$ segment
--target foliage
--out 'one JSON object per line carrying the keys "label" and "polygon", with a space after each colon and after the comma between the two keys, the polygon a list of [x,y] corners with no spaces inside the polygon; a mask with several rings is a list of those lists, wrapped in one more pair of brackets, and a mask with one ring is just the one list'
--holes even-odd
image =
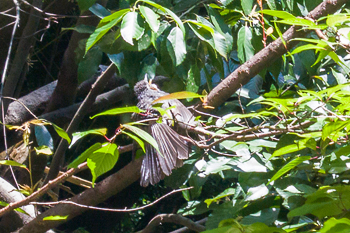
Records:
{"label": "foliage", "polygon": [[[265,47],[264,43],[269,44],[278,38],[292,25],[309,32],[307,38],[294,38],[297,46],[282,57],[278,58],[240,89],[224,104],[210,113],[197,118],[203,125],[207,139],[207,145],[193,146],[189,159],[162,183],[152,188],[161,190],[148,199],[157,199],[166,188],[194,187],[182,192],[184,200],[177,212],[184,216],[199,217],[208,216],[205,226],[208,232],[348,232],[350,228],[349,212],[350,204],[349,194],[350,151],[349,136],[350,88],[349,84],[350,14],[349,9],[341,9],[335,14],[323,17],[315,21],[303,17],[321,1],[307,1],[269,0],[265,2],[221,0],[214,3],[194,0],[169,2],[144,0],[132,1],[120,1],[118,10],[111,11],[92,1],[79,0],[78,4],[82,12],[89,9],[101,20],[86,42],[84,63],[88,66],[95,62],[96,56],[90,55],[96,49],[103,51],[116,66],[118,74],[126,79],[131,87],[147,74],[151,77],[162,75],[172,78],[163,88],[173,93],[154,102],[154,108],[164,115],[167,111],[160,109],[156,102],[168,99],[185,99],[189,102],[198,97],[204,102],[207,97],[196,93],[208,93],[223,79]],[[107,126],[74,133],[72,139],[56,125],[43,120],[34,120],[20,127],[7,127],[24,131],[24,141],[29,144],[29,124],[36,124],[35,136],[40,145],[53,149],[46,126],[52,125],[57,134],[68,141],[71,149],[78,145],[78,140],[83,141],[83,152],[70,163],[66,161],[68,168],[73,168],[86,161],[92,175],[92,182],[113,168],[120,158],[118,147],[124,145],[126,136],[139,144],[144,153],[146,142],[159,151],[157,143],[143,128],[148,121],[121,123],[111,138],[107,138]],[[101,118],[129,113],[138,114],[148,114],[134,106],[124,106],[95,114],[92,118],[99,122]],[[148,213],[141,211],[126,218],[118,230],[131,231],[135,226],[129,226],[126,221],[141,223],[141,216]],[[101,136],[101,142],[88,143],[85,136]],[[16,166],[21,165],[7,162],[2,164]]]}

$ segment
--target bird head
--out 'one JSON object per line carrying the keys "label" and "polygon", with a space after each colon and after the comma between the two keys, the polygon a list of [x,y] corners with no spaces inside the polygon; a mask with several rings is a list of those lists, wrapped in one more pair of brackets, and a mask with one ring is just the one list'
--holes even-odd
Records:
{"label": "bird head", "polygon": [[150,90],[159,91],[159,90],[156,84],[152,83],[153,78],[148,80],[148,74],[145,74],[145,75],[144,79],[135,84],[134,89],[135,94],[138,96],[143,92],[146,90]]}

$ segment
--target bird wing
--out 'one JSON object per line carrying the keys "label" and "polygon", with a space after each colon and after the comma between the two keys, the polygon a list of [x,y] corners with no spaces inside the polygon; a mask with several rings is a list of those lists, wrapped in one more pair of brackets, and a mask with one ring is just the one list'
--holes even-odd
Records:
{"label": "bird wing", "polygon": [[170,175],[173,169],[182,165],[181,161],[177,161],[180,159],[188,159],[189,149],[187,143],[183,140],[179,134],[166,124],[155,123],[151,127],[152,132],[152,136],[154,137],[158,144],[161,155],[157,153],[160,164],[163,171],[166,175]]}

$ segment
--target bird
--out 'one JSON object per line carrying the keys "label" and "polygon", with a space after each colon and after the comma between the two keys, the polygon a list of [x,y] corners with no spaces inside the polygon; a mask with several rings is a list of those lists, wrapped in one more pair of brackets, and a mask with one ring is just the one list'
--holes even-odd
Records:
{"label": "bird", "polygon": [[[160,97],[170,94],[160,90],[157,85],[152,83],[152,78],[149,82],[146,75],[144,79],[135,84],[134,89],[135,94],[138,100],[137,107],[145,111],[147,113],[138,116],[145,119],[151,119],[147,127],[147,130],[158,144],[160,154],[155,148],[149,144],[146,145],[145,155],[142,162],[140,174],[140,185],[146,188],[149,184],[154,185],[158,183],[158,182],[171,174],[173,169],[181,167],[183,164],[183,160],[188,158],[189,154],[189,145],[176,130],[183,129],[190,125],[195,126],[194,116],[179,100],[175,99],[159,101],[162,109],[166,110],[166,114],[164,114],[160,122],[153,119],[156,117],[160,117],[161,115],[153,106],[153,102]],[[176,126],[181,126],[177,128]]]}

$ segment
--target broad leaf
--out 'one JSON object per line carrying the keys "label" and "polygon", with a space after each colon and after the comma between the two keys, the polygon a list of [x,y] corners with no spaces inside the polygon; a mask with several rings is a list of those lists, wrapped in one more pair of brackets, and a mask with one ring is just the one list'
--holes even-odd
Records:
{"label": "broad leaf", "polygon": [[135,140],[140,146],[144,152],[146,152],[145,150],[145,146],[143,141],[138,137],[137,136],[132,134],[125,131],[123,131],[121,132],[127,135],[131,138]]}
{"label": "broad leaf", "polygon": [[18,162],[11,160],[0,160],[0,164],[2,165],[13,166],[24,168],[26,169],[26,165],[18,163]]}
{"label": "broad leaf", "polygon": [[54,128],[54,129],[59,136],[64,139],[67,140],[68,144],[72,143],[71,142],[71,140],[67,133],[61,128],[55,124],[54,123],[50,123]]}
{"label": "broad leaf", "polygon": [[72,141],[69,147],[70,148],[79,140],[84,137],[88,135],[93,134],[98,135],[105,136],[107,132],[107,129],[105,128],[102,128],[98,129],[94,129],[86,131],[80,132],[76,132],[72,134],[73,138],[72,137]]}
{"label": "broad leaf", "polygon": [[180,92],[177,92],[173,93],[160,97],[152,102],[152,104],[153,104],[160,101],[175,99],[179,99],[196,98],[200,98],[206,96],[204,95],[200,95],[196,93],[192,92],[184,91]]}
{"label": "broad leaf", "polygon": [[156,149],[159,154],[161,154],[160,150],[159,149],[158,145],[154,138],[148,133],[145,131],[140,129],[140,128],[126,124],[123,125],[123,127],[131,131],[139,137],[146,141],[147,142]]}
{"label": "broad leaf", "polygon": [[116,144],[112,143],[106,143],[102,145],[102,147],[94,151],[87,159],[87,164],[91,171],[93,177],[92,180],[93,185],[98,177],[103,174],[107,172],[113,168],[119,157],[119,152]]}
{"label": "broad leaf", "polygon": [[251,42],[252,42],[252,33],[249,27],[245,26],[239,29],[237,41],[238,53],[238,58],[240,59],[241,63],[243,63],[250,59],[250,58],[254,56],[254,49]]}
{"label": "broad leaf", "polygon": [[288,172],[293,169],[297,166],[303,162],[307,160],[309,160],[312,158],[309,156],[302,156],[294,159],[281,168],[270,180],[268,184],[276,180]]}
{"label": "broad leaf", "polygon": [[186,45],[184,39],[183,33],[180,29],[179,27],[174,27],[169,34],[167,38],[168,40],[166,45],[168,50],[175,65],[176,66],[180,65],[184,60],[187,52],[186,49]]}
{"label": "broad leaf", "polygon": [[133,39],[139,40],[141,38],[145,31],[144,24],[142,17],[136,12],[128,12],[123,18],[121,25],[121,35],[125,41],[134,46]]}
{"label": "broad leaf", "polygon": [[157,32],[159,28],[160,24],[159,19],[158,21],[159,15],[157,14],[151,9],[147,7],[140,5],[139,8],[141,13],[144,17],[146,21],[150,27],[154,32]]}
{"label": "broad leaf", "polygon": [[98,116],[107,115],[115,115],[127,113],[140,113],[145,111],[141,109],[140,109],[136,106],[132,106],[128,107],[124,107],[116,108],[105,111],[101,113],[99,113],[91,117],[91,119],[92,119]]}
{"label": "broad leaf", "polygon": [[78,166],[79,165],[84,162],[91,156],[93,152],[101,148],[102,146],[102,144],[100,143],[96,143],[87,149],[80,155],[71,163],[68,166],[68,168],[77,168]]}
{"label": "broad leaf", "polygon": [[180,18],[174,13],[170,10],[152,1],[146,0],[140,0],[140,2],[144,2],[166,13],[173,19],[181,30],[183,35],[183,40],[185,37],[185,29],[183,24]]}

